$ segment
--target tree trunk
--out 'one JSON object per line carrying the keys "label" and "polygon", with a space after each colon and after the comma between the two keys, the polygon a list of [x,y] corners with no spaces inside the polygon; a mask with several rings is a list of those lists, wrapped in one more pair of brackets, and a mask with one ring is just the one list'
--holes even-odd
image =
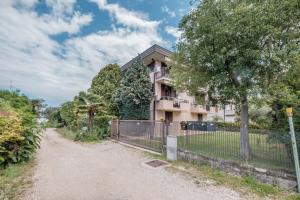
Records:
{"label": "tree trunk", "polygon": [[92,127],[93,123],[94,114],[90,112],[88,114],[88,130],[90,131]]}
{"label": "tree trunk", "polygon": [[241,114],[240,133],[241,134],[240,141],[240,155],[243,160],[248,160],[250,155],[249,136],[249,132],[248,127],[249,123],[248,108],[248,103],[247,96],[245,96],[242,101],[241,104]]}

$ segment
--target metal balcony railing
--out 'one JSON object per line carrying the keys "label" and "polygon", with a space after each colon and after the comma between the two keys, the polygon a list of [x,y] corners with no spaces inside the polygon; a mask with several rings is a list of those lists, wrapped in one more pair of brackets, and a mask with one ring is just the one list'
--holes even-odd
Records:
{"label": "metal balcony railing", "polygon": [[160,71],[155,73],[155,78],[157,79],[164,78],[171,79],[171,76],[169,72],[164,71]]}
{"label": "metal balcony railing", "polygon": [[182,99],[175,97],[167,96],[163,96],[159,99],[161,100],[165,100],[174,101],[182,103],[189,103],[189,101],[184,99]]}

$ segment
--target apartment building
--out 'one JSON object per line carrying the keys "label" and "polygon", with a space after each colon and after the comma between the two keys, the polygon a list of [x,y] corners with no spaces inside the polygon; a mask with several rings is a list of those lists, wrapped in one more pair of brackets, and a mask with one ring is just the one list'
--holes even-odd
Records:
{"label": "apartment building", "polygon": [[232,122],[236,122],[237,120],[236,114],[234,108],[235,110],[234,104],[230,103],[232,104],[218,106],[214,107],[213,106],[214,112],[210,112],[208,115],[208,121],[212,121],[217,118],[219,121]]}
{"label": "apartment building", "polygon": [[[144,64],[149,67],[151,81],[153,85],[154,98],[153,99],[150,106],[150,120],[159,120],[163,119],[170,122],[175,121],[203,121],[212,120],[212,117],[220,111],[205,105],[197,103],[196,97],[188,95],[186,92],[181,92],[177,91],[172,85],[172,83],[169,69],[167,65],[166,59],[171,56],[172,52],[158,45],[154,45],[141,53],[139,55]],[[120,68],[124,72],[131,66],[134,59],[132,59]],[[204,92],[199,92],[200,97],[207,101],[207,94]]]}

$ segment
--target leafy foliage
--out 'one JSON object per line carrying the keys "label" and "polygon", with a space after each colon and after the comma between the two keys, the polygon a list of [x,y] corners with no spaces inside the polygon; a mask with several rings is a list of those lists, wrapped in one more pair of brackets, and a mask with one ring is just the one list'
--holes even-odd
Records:
{"label": "leafy foliage", "polygon": [[180,28],[183,32],[182,39],[177,46],[177,53],[174,58],[178,64],[174,63],[173,72],[176,76],[177,84],[187,88],[191,91],[195,91],[201,86],[208,86],[211,99],[222,101],[226,101],[234,99],[237,103],[244,99],[245,95],[264,93],[265,86],[276,80],[280,73],[287,69],[291,66],[291,59],[295,53],[299,52],[299,18],[300,14],[298,0],[293,0],[277,1],[273,0],[263,1],[233,1],[231,2],[225,1],[203,0],[194,11],[183,18],[180,24]]}
{"label": "leafy foliage", "polygon": [[108,112],[103,99],[99,96],[95,94],[81,91],[77,96],[75,96],[73,101],[63,103],[60,108],[47,108],[45,112],[45,116],[47,117],[49,125],[53,125],[58,128],[64,127],[64,129],[58,129],[58,131],[67,137],[76,140],[87,141],[104,139],[110,136],[110,129],[109,122],[112,117]]}
{"label": "leafy foliage", "polygon": [[90,89],[86,92],[82,91],[78,95],[74,97],[73,101],[63,103],[59,108],[47,108],[45,111],[45,115],[48,120],[48,124],[57,127],[64,127],[68,129],[59,129],[61,133],[73,139],[82,141],[104,139],[110,136],[110,128],[109,121],[115,116],[119,115],[117,104],[115,102],[113,96],[119,86],[121,78],[121,74],[120,67],[116,64],[110,64],[101,69],[100,71],[93,79]]}
{"label": "leafy foliage", "polygon": [[18,91],[13,92],[5,91],[0,91],[0,167],[5,166],[10,163],[15,163],[29,160],[32,156],[35,151],[39,148],[40,136],[41,129],[38,124],[36,118],[36,113],[34,113],[31,101],[24,95],[20,95]]}
{"label": "leafy foliage", "polygon": [[150,108],[149,108],[153,94],[152,93],[152,86],[149,75],[148,68],[144,65],[139,57],[134,60],[132,66],[128,68],[123,79],[121,80],[121,84],[117,91],[116,90],[115,100],[119,107],[120,115],[122,119],[149,119],[150,115]]}
{"label": "leafy foliage", "polygon": [[60,109],[57,107],[48,107],[44,110],[43,114],[46,119],[48,119],[47,124],[47,126],[52,127],[61,127],[62,125],[62,121],[63,121],[61,116],[60,113]]}
{"label": "leafy foliage", "polygon": [[289,127],[287,122],[287,118],[285,112],[285,108],[289,107],[293,107],[293,119],[297,142],[298,152],[300,151],[300,53],[295,59],[291,68],[279,77],[273,84],[269,85],[268,89],[269,93],[263,97],[273,109],[272,114],[271,128],[280,129],[286,134],[272,134],[269,136],[271,141],[277,142],[281,142],[286,145],[291,161],[293,158],[291,139],[289,133]]}
{"label": "leafy foliage", "polygon": [[106,114],[107,113],[106,110],[105,104],[100,96],[90,93],[80,92],[79,95],[74,98],[74,102],[76,105],[77,112],[76,113],[80,114],[84,114],[87,118],[87,126],[90,131],[93,125],[94,119],[97,113],[99,116]]}
{"label": "leafy foliage", "polygon": [[119,65],[115,64],[110,64],[101,69],[100,72],[93,78],[92,82],[91,87],[88,91],[99,96],[102,98],[108,108],[108,112],[112,115],[118,116],[118,108],[113,98],[113,96],[115,93],[120,84],[121,78],[121,71]]}
{"label": "leafy foliage", "polygon": [[76,109],[75,103],[73,102],[66,102],[62,104],[59,111],[60,117],[61,117],[63,126],[66,126],[70,128],[76,128],[77,126],[77,121],[78,111]]}
{"label": "leafy foliage", "polygon": [[299,53],[300,29],[299,30],[300,7],[298,0],[284,0],[280,1],[274,0],[260,1],[236,0],[232,1],[206,0],[202,0],[195,9],[183,18],[180,24],[180,30],[183,32],[181,41],[177,46],[177,52],[174,56],[172,64],[172,71],[176,85],[193,93],[201,87],[207,87],[209,96],[212,103],[220,102],[225,103],[230,100],[234,100],[241,111],[241,155],[245,158],[249,157],[248,118],[248,100],[250,96],[255,98],[266,93],[267,86],[276,81],[283,73],[291,68],[293,57]]}

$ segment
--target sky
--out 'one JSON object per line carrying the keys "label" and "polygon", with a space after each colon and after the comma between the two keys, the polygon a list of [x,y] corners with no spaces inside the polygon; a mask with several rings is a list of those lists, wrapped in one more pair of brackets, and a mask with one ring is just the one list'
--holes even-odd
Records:
{"label": "sky", "polygon": [[97,0],[0,0],[0,89],[18,89],[31,98],[43,98],[49,106],[56,106],[66,101],[72,100],[78,92],[89,88],[92,78],[106,65],[110,63],[117,63],[121,66],[153,44],[158,44],[170,50],[173,49],[180,34],[177,28],[179,21],[190,9],[189,0]]}

